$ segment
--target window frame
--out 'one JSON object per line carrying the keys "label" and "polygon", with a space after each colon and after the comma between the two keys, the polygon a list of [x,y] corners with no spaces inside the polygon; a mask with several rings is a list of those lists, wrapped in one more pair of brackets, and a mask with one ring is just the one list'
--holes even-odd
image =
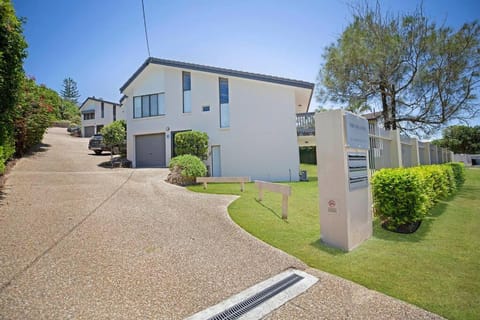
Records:
{"label": "window frame", "polygon": [[[135,96],[133,98],[133,119],[149,118],[153,117],[164,116],[165,114],[165,92],[161,92],[157,93]],[[156,112],[154,115],[152,112],[153,108],[152,107],[153,96],[157,96],[156,103]],[[140,101],[139,116],[136,116],[136,105],[135,100]],[[148,114],[145,110],[143,105],[146,97],[148,100]],[[163,101],[163,108],[160,108],[160,101]],[[164,98],[159,98],[162,96]]]}
{"label": "window frame", "polygon": [[[182,112],[185,113],[190,113],[192,112],[191,99],[191,72],[186,71],[182,71]],[[186,99],[186,92],[189,92],[189,110],[186,110],[186,103],[185,105]],[[185,88],[185,78],[188,74],[188,89]]]}
{"label": "window frame", "polygon": [[[222,128],[230,128],[230,112],[229,93],[229,85],[228,78],[219,77],[219,127]],[[223,99],[222,98],[222,82],[226,83],[227,94],[226,97],[226,103],[222,103]],[[223,112],[223,116],[226,117],[228,116],[228,119],[223,118],[222,115],[222,109],[226,108],[227,112]],[[221,120],[227,120],[227,125],[223,125],[224,121]]]}
{"label": "window frame", "polygon": [[95,118],[95,111],[90,111],[92,112],[87,112],[83,113],[83,120],[87,121],[90,120],[94,120]]}

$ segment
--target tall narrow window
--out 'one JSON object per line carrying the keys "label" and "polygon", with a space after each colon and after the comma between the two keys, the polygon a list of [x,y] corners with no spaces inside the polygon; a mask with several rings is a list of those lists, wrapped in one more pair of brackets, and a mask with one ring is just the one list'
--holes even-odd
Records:
{"label": "tall narrow window", "polygon": [[101,118],[104,118],[104,103],[102,100],[101,105]]}
{"label": "tall narrow window", "polygon": [[157,96],[158,102],[158,114],[161,115],[165,115],[165,94],[160,94]]}
{"label": "tall narrow window", "polygon": [[158,95],[151,95],[150,98],[150,116],[157,116],[159,115],[158,104]]}
{"label": "tall narrow window", "polygon": [[142,116],[142,110],[141,97],[139,96],[135,97],[134,97],[133,103],[134,101],[134,118],[141,118]]}
{"label": "tall narrow window", "polygon": [[219,88],[220,110],[220,127],[222,128],[226,128],[230,127],[229,100],[229,94],[228,79],[224,78],[219,78]]}
{"label": "tall narrow window", "polygon": [[144,96],[142,96],[142,117],[149,117],[150,115],[150,100],[148,95]]}
{"label": "tall narrow window", "polygon": [[183,113],[190,113],[191,111],[191,76],[190,72],[184,72],[182,73],[183,81]]}
{"label": "tall narrow window", "polygon": [[113,121],[116,121],[116,105],[113,105]]}

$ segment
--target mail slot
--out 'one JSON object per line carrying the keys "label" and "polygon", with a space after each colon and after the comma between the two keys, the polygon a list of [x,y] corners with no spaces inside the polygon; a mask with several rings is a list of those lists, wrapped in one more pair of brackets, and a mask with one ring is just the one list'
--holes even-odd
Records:
{"label": "mail slot", "polygon": [[367,161],[367,157],[366,153],[347,153],[348,161],[348,176],[349,190],[352,191],[354,190],[368,187],[368,178]]}

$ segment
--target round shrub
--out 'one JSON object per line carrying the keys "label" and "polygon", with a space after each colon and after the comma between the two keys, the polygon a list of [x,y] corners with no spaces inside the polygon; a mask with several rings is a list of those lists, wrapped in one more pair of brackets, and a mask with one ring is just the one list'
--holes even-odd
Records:
{"label": "round shrub", "polygon": [[206,175],[207,171],[205,164],[198,157],[191,155],[188,154],[175,157],[171,159],[169,166],[171,172],[167,178],[170,183],[181,185],[186,185],[195,184],[195,177],[201,177]]}

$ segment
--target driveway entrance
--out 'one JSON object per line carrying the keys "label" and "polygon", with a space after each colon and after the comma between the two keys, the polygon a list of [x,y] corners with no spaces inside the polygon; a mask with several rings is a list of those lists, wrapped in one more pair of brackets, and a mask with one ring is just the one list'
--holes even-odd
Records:
{"label": "driveway entrance", "polygon": [[317,285],[266,317],[273,319],[363,318],[432,319],[436,317],[420,309],[339,278],[311,269],[296,259],[254,238],[234,224],[227,215],[227,205],[236,198],[229,196],[200,194],[166,183],[167,169],[107,169],[98,165],[110,157],[90,155],[87,148],[88,139],[68,136],[64,128],[50,128],[38,153],[21,159],[9,175],[0,197],[0,319],[182,319],[219,302],[255,284],[292,267],[305,270],[320,279]]}

